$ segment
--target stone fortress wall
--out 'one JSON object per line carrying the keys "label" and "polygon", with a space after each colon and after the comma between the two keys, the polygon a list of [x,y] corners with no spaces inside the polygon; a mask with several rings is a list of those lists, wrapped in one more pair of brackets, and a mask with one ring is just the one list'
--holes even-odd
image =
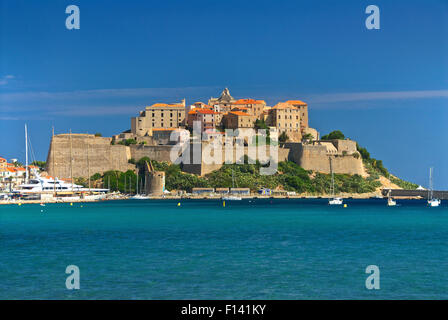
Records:
{"label": "stone fortress wall", "polygon": [[284,147],[290,149],[289,160],[296,163],[306,170],[310,170],[328,174],[331,173],[330,166],[330,158],[334,174],[357,174],[363,176],[367,176],[362,161],[362,159],[356,148],[356,142],[351,140],[332,140],[330,141],[317,141],[310,144],[298,143],[286,143]]}
{"label": "stone fortress wall", "polygon": [[[96,137],[91,134],[59,134],[52,138],[47,158],[47,165],[46,170],[49,175],[61,178],[70,178],[70,153],[72,157],[72,163],[73,177],[88,177],[90,168],[90,175],[101,173],[111,170],[125,171],[130,169],[135,171],[135,166],[127,162],[132,158],[137,161],[143,157],[147,157],[152,160],[170,162],[170,154],[172,145],[112,145],[112,138],[104,137]],[[330,158],[331,158],[334,173],[355,174],[366,176],[360,155],[356,150],[356,142],[349,140],[333,140],[329,141],[316,141],[312,143],[287,143],[282,147],[278,148],[278,161],[292,160],[305,169],[326,173],[330,173]],[[225,160],[225,151],[222,152],[222,163],[208,164],[204,161],[199,164],[182,164],[182,171],[197,174],[202,176],[220,168]],[[202,157],[206,157],[206,142],[202,144]],[[244,155],[248,155],[248,148],[244,147]],[[233,161],[237,153],[233,150]],[[266,151],[269,157],[269,146]],[[256,157],[260,159],[260,153]]]}
{"label": "stone fortress wall", "polygon": [[118,144],[112,145],[112,138],[106,137],[97,137],[91,134],[60,134],[55,136],[51,139],[46,165],[46,171],[50,176],[54,176],[60,178],[71,178],[70,165],[70,155],[72,155],[72,165],[73,177],[80,177],[87,178],[90,170],[90,176],[96,173],[103,173],[110,170],[117,170],[122,171],[135,170],[135,166],[127,162],[132,158],[138,160],[145,156],[157,161],[169,161],[171,146],[157,146],[135,145],[127,146]]}
{"label": "stone fortress wall", "polygon": [[[73,177],[88,177],[89,169],[91,175],[97,172],[101,173],[110,170],[115,170],[126,171],[128,168],[129,149],[125,146],[119,145],[111,145],[111,138],[101,137],[96,137],[91,134],[60,134],[52,137],[47,158],[46,166],[46,170],[49,175],[60,178],[70,178],[71,174],[71,167],[73,172]],[[70,155],[72,158],[72,165],[70,165]]]}

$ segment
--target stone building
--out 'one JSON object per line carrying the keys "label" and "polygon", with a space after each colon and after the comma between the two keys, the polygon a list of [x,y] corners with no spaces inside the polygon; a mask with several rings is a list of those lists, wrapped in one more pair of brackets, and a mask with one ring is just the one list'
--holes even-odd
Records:
{"label": "stone building", "polygon": [[301,136],[300,134],[301,130],[300,125],[300,113],[298,108],[294,106],[287,103],[279,103],[270,110],[270,118],[269,125],[276,127],[280,134],[281,133],[286,132],[287,135],[290,136],[294,134]]}
{"label": "stone building", "polygon": [[210,98],[208,102],[208,105],[212,106],[214,109],[214,111],[224,113],[230,112],[233,106],[233,104],[236,100],[231,96],[228,88],[225,88],[222,92],[219,98]]}
{"label": "stone building", "polygon": [[242,107],[246,109],[248,113],[256,117],[256,119],[262,119],[262,115],[265,107],[266,107],[266,103],[264,100],[246,99],[239,99],[233,103],[234,109],[231,110],[235,110],[236,107],[239,111],[242,111]]}
{"label": "stone building", "polygon": [[201,132],[211,129],[214,129],[221,124],[221,113],[213,111],[213,110],[205,108],[196,108],[189,111],[187,119],[187,124],[189,128],[193,128],[194,121],[201,122]]}
{"label": "stone building", "polygon": [[301,130],[302,130],[309,127],[308,120],[308,108],[307,103],[304,102],[299,100],[289,100],[285,102],[297,108],[298,108],[300,116],[299,115],[300,122],[300,126]]}
{"label": "stone building", "polygon": [[285,132],[291,141],[300,142],[304,134],[311,134],[314,140],[318,138],[318,134],[316,130],[309,128],[308,121],[308,107],[305,102],[298,100],[291,100],[279,103],[272,108],[268,109],[264,108],[263,116],[269,126],[276,127],[279,132],[281,133]]}
{"label": "stone building", "polygon": [[256,117],[245,112],[239,111],[232,111],[227,114],[223,116],[223,123],[226,129],[235,129],[233,130],[240,128],[253,128],[255,123]]}
{"label": "stone building", "polygon": [[180,104],[175,104],[157,103],[146,107],[144,111],[141,111],[138,117],[131,118],[131,134],[138,136],[143,136],[147,135],[152,136],[152,129],[156,128],[161,129],[179,128],[185,126],[185,100],[184,98]]}

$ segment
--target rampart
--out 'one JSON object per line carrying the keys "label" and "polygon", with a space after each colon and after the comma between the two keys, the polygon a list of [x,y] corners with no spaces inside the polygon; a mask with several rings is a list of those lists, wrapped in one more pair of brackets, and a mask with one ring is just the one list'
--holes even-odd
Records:
{"label": "rampart", "polygon": [[[171,145],[163,145],[151,146],[139,144],[127,146],[118,144],[112,145],[112,138],[99,137],[89,134],[61,134],[53,137],[49,148],[46,171],[52,176],[60,178],[70,178],[72,169],[74,178],[79,177],[86,178],[90,175],[111,170],[125,171],[130,169],[134,170],[135,166],[127,162],[132,158],[137,161],[145,156],[156,161],[165,161],[170,162]],[[361,158],[356,150],[356,142],[352,141],[334,140],[335,141],[318,142],[310,144],[296,143],[287,143],[283,146],[278,148],[278,161],[290,160],[295,162],[305,169],[326,173],[330,173],[330,156],[332,160],[333,171],[336,173],[355,174],[365,175]],[[225,149],[222,151],[221,162],[213,163],[205,161],[204,157],[209,157],[208,153],[214,148],[207,148],[208,142],[202,142],[202,162],[197,164],[181,164],[183,171],[200,175],[204,175],[221,168],[226,158]],[[258,149],[256,158],[263,162],[267,159],[262,159]],[[233,162],[237,162],[235,148],[233,152]],[[244,146],[244,155],[249,156],[248,148]],[[269,145],[266,149],[266,156],[269,157]],[[70,153],[73,157],[70,166]]]}
{"label": "rampart", "polygon": [[[49,175],[61,178],[71,178],[71,169],[72,167],[73,177],[88,177],[90,170],[90,175],[97,173],[102,173],[109,170],[114,170],[125,171],[134,167],[127,162],[131,155],[129,147],[122,145],[111,145],[111,138],[101,137],[96,137],[91,134],[60,134],[54,136],[51,141],[46,164],[46,170]],[[73,157],[70,165],[70,155]]]}
{"label": "rampart", "polygon": [[323,144],[316,143],[314,144],[292,143],[288,143],[284,146],[290,150],[289,155],[289,160],[293,161],[306,170],[311,170],[326,173],[330,173],[330,157],[332,162],[333,172],[339,174],[358,174],[364,176],[366,175],[363,165],[361,157],[356,150],[356,142],[350,141],[335,140],[330,142],[336,148],[336,152],[328,149],[327,142]]}

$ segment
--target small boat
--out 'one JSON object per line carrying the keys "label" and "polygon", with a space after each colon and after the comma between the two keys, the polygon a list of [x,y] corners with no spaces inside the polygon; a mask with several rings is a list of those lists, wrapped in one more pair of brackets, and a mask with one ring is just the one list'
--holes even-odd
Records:
{"label": "small boat", "polygon": [[437,207],[441,204],[441,200],[439,199],[432,199],[428,200],[428,205],[431,207]]}
{"label": "small boat", "polygon": [[128,199],[137,200],[141,200],[150,199],[149,197],[141,194],[137,194],[133,196]]}
{"label": "small boat", "polygon": [[337,198],[333,198],[329,199],[329,205],[342,205],[343,203],[343,199],[339,197],[335,197]]}
{"label": "small boat", "polygon": [[241,200],[242,200],[242,198],[237,196],[225,196],[227,197],[223,197],[222,200],[236,201]]}
{"label": "small boat", "polygon": [[387,205],[390,206],[396,206],[396,201],[391,198],[388,198],[388,200]]}
{"label": "small boat", "polygon": [[343,199],[339,197],[335,197],[334,178],[334,174],[332,168],[332,162],[330,157],[330,162],[331,180],[331,188],[330,192],[332,196],[333,197],[328,200],[329,205],[342,205],[343,203]]}
{"label": "small boat", "polygon": [[428,191],[428,200],[427,202],[429,207],[437,207],[441,204],[441,200],[433,197],[433,167],[430,167],[430,171],[429,178],[430,178],[429,185],[430,187]]}
{"label": "small boat", "polygon": [[389,190],[388,193],[388,198],[387,205],[390,206],[396,206],[396,201],[392,199],[394,198],[391,197],[391,190]]}

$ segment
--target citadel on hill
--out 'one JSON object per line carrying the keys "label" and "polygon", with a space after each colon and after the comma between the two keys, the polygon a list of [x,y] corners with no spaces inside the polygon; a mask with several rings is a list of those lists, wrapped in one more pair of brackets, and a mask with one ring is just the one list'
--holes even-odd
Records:
{"label": "citadel on hill", "polygon": [[[158,103],[146,107],[135,117],[131,118],[131,129],[110,137],[102,137],[89,134],[59,134],[52,138],[46,162],[46,170],[50,175],[62,178],[79,177],[87,178],[94,173],[101,173],[111,170],[125,171],[130,169],[135,170],[132,159],[136,160],[146,157],[160,162],[165,161],[170,162],[170,153],[176,142],[170,141],[171,133],[179,129],[192,129],[194,122],[200,123],[200,129],[206,139],[200,143],[206,146],[209,142],[207,138],[222,134],[224,129],[270,129],[274,129],[283,139],[278,151],[278,161],[293,161],[306,170],[310,170],[330,174],[330,164],[334,173],[340,173],[366,175],[361,158],[356,146],[356,142],[351,140],[320,140],[318,131],[309,126],[308,105],[301,100],[290,100],[278,103],[274,106],[268,106],[264,100],[250,99],[236,99],[231,96],[230,92],[226,87],[218,98],[210,98],[207,104],[200,101],[187,106],[185,98],[179,103],[168,104]],[[203,162],[194,164],[181,164],[182,171],[203,176],[221,167],[223,163],[207,164]],[[244,152],[247,156],[247,145]]]}

